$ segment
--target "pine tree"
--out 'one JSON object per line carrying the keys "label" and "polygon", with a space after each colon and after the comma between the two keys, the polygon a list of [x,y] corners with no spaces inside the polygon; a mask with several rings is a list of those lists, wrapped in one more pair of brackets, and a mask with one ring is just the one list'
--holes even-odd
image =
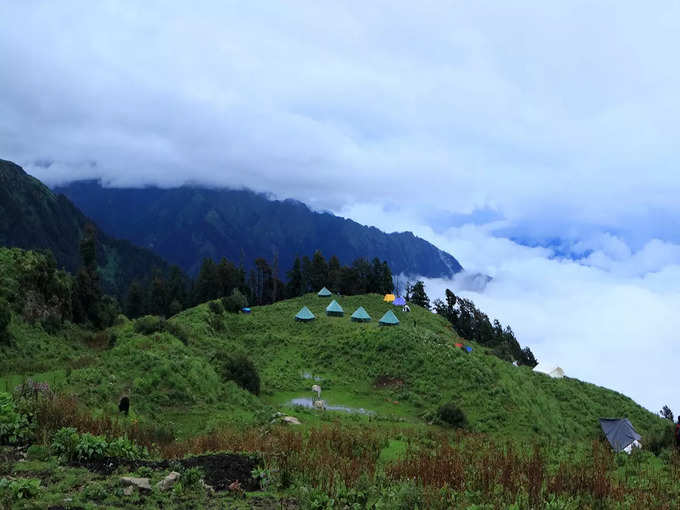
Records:
{"label": "pine tree", "polygon": [[98,315],[100,301],[102,296],[97,269],[96,252],[96,231],[94,225],[88,224],[80,243],[80,251],[82,264],[77,274],[72,298],[73,304],[73,313],[75,322],[79,323],[90,322],[97,328],[109,326],[101,323],[101,319]]}
{"label": "pine tree", "polygon": [[416,305],[421,306],[427,309],[431,308],[430,307],[430,302],[425,290],[423,281],[417,281],[411,289],[410,301]]}
{"label": "pine tree", "polygon": [[139,317],[145,314],[145,295],[143,286],[136,280],[134,280],[129,287],[125,307],[125,312],[128,317],[132,319]]}
{"label": "pine tree", "polygon": [[311,266],[310,282],[313,289],[317,291],[328,284],[328,266],[326,261],[321,252],[317,250],[312,257]]}
{"label": "pine tree", "polygon": [[394,288],[392,273],[388,264],[387,261],[383,261],[383,265],[382,288],[380,293],[385,294],[393,292]]}
{"label": "pine tree", "polygon": [[340,291],[340,281],[341,265],[339,260],[337,256],[333,255],[329,260],[328,265],[328,280],[327,285],[330,290],[336,291]]}
{"label": "pine tree", "polygon": [[287,295],[290,297],[295,297],[303,295],[303,289],[302,274],[300,258],[296,257],[292,268],[287,274],[288,283],[287,286]]}
{"label": "pine tree", "polygon": [[211,258],[205,258],[199,271],[199,274],[196,280],[194,290],[194,303],[198,304],[218,298],[221,291],[217,273],[217,267]]}

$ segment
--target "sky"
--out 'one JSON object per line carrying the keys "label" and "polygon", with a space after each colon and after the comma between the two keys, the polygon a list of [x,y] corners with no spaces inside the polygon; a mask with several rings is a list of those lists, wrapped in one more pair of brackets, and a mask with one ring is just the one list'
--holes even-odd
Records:
{"label": "sky", "polygon": [[455,255],[467,270],[494,276],[485,288],[473,287],[467,278],[427,281],[432,298],[448,287],[469,297],[489,315],[511,325],[523,345],[529,345],[539,360],[559,364],[570,375],[621,391],[655,412],[665,403],[680,411],[680,399],[673,383],[680,338],[680,225],[680,179],[675,160],[680,122],[680,68],[676,65],[680,34],[680,4],[668,3],[650,9],[636,2],[400,2],[298,2],[48,1],[16,0],[0,6],[0,158],[12,160],[52,186],[83,178],[99,178],[111,186],[175,186],[187,183],[248,188],[303,202],[390,231],[410,230]]}

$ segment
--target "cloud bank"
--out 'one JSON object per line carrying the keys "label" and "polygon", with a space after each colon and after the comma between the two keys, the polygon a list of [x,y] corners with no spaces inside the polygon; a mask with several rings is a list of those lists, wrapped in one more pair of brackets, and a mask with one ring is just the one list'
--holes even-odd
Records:
{"label": "cloud bank", "polygon": [[[21,163],[29,172],[52,185],[82,178],[100,178],[114,186],[201,184],[250,188],[300,200],[391,231],[409,229],[456,255],[466,268],[495,276],[484,292],[470,295],[483,310],[511,325],[540,358],[561,362],[569,374],[622,390],[653,409],[673,400],[672,365],[677,359],[680,244],[680,176],[676,168],[680,105],[680,68],[674,64],[680,35],[680,5],[668,4],[650,9],[633,2],[433,2],[382,1],[316,5],[294,1],[283,4],[230,2],[113,1],[89,2],[66,0],[59,2],[7,2],[0,17],[0,156]],[[429,290],[436,295],[446,283],[430,281]]]}

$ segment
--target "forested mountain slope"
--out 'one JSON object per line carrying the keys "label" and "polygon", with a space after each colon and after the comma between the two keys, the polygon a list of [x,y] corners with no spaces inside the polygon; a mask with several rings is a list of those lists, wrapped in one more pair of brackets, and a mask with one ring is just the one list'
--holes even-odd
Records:
{"label": "forested mountain slope", "polygon": [[134,189],[106,188],[93,181],[80,181],[54,190],[64,194],[111,235],[127,239],[153,251],[191,274],[196,274],[203,258],[209,256],[216,260],[224,256],[237,263],[242,260],[247,264],[259,257],[272,261],[277,253],[282,274],[290,268],[296,255],[307,255],[319,250],[326,256],[336,255],[344,265],[360,257],[370,260],[376,257],[387,261],[394,274],[419,275],[429,277],[449,277],[463,269],[454,257],[408,232],[387,234],[373,227],[369,227],[326,213],[313,212],[305,205],[293,200],[273,201],[264,195],[242,190],[212,189],[187,186],[173,189],[145,188]]}
{"label": "forested mountain slope", "polygon": [[[0,246],[17,247],[26,249],[51,250],[59,266],[75,273],[81,262],[79,244],[86,226],[91,222],[68,198],[52,191],[37,179],[29,175],[19,166],[9,161],[0,160]],[[159,256],[145,249],[138,247],[127,241],[117,240],[98,229],[97,236],[97,254],[104,290],[117,296],[123,296],[133,279],[149,277],[154,267],[166,272],[168,264]]]}

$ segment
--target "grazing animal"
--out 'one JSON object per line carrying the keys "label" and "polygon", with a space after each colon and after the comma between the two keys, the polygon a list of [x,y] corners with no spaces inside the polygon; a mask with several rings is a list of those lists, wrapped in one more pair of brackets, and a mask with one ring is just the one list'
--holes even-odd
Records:
{"label": "grazing animal", "polygon": [[312,386],[312,391],[317,393],[317,398],[320,398],[321,392],[321,388],[320,386],[315,384],[315,385]]}
{"label": "grazing animal", "polygon": [[319,409],[325,411],[326,407],[326,402],[323,400],[315,400],[313,403],[313,405],[315,409]]}
{"label": "grazing animal", "polygon": [[120,412],[124,413],[127,417],[129,414],[129,408],[130,404],[129,399],[126,395],[120,399],[118,406],[119,408],[119,412]]}

